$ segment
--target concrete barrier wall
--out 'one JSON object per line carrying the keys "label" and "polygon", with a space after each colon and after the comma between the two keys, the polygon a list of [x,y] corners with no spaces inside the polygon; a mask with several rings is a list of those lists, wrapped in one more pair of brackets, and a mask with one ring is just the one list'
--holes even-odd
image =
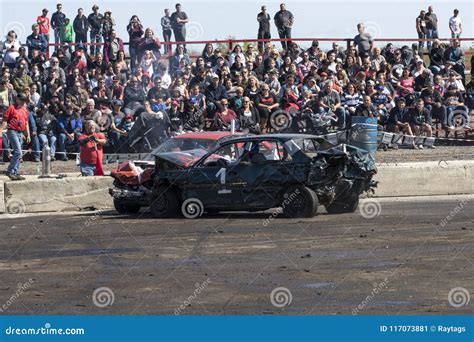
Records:
{"label": "concrete barrier wall", "polygon": [[41,179],[29,177],[25,181],[5,182],[3,187],[4,191],[3,197],[5,205],[4,212],[17,213],[55,212],[105,208],[109,208],[113,206],[111,197],[108,193],[108,189],[112,186],[112,177],[67,177],[60,179],[51,178],[49,179]]}
{"label": "concrete barrier wall", "polygon": [[[111,177],[77,177],[77,175],[71,175],[61,179],[39,179],[35,176],[28,176],[26,181],[13,182],[0,179],[0,212],[20,213],[55,212],[107,208],[113,207],[113,203],[108,191],[113,181]],[[375,193],[375,197],[388,197],[421,196],[474,194],[474,161],[449,161],[447,162],[429,162],[389,164],[379,165],[379,171],[375,178],[379,183]]]}
{"label": "concrete barrier wall", "polygon": [[418,196],[474,194],[474,161],[442,161],[440,162],[421,162],[390,164],[378,165],[378,174],[374,177],[379,183],[378,187],[375,192],[375,197]]}

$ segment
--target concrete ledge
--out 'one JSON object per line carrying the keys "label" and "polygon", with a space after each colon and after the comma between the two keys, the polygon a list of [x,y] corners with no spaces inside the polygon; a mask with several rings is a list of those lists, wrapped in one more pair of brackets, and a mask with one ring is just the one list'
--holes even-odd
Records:
{"label": "concrete ledge", "polygon": [[[18,182],[7,181],[6,177],[0,177],[0,213],[18,214],[27,213],[52,212],[74,211],[88,209],[101,209],[113,207],[112,199],[108,192],[113,182],[112,177],[78,177],[78,174],[69,174],[64,178],[39,179],[35,176],[27,176],[27,180]],[[474,161],[443,161],[441,162],[430,162],[383,164],[378,166],[379,171],[375,178],[379,182],[378,187],[375,191],[375,197],[396,197],[450,195],[461,195],[474,194]]]}
{"label": "concrete ledge", "polygon": [[4,183],[4,192],[5,212],[10,214],[23,213],[48,212],[75,211],[74,210],[109,208],[113,206],[111,197],[108,193],[108,188],[112,186],[113,179],[110,177],[79,177],[75,176],[62,178],[39,179],[35,176],[29,177],[24,181],[9,181]]}
{"label": "concrete ledge", "polygon": [[379,183],[375,193],[376,197],[420,196],[449,195],[474,194],[474,161],[464,161],[417,162],[409,163],[383,164],[378,166],[378,172],[375,178]]}

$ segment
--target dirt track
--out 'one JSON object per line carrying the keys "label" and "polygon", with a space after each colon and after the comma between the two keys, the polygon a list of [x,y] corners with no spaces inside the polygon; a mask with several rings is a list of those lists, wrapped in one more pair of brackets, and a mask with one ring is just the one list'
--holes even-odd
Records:
{"label": "dirt track", "polygon": [[[34,216],[0,220],[0,308],[8,301],[4,314],[178,314],[289,314],[296,315],[319,314],[352,314],[354,308],[358,314],[474,314],[474,297],[469,305],[456,309],[448,304],[448,292],[454,287],[464,287],[474,294],[474,198],[461,206],[461,198],[444,198],[433,201],[418,200],[406,201],[384,200],[371,206],[380,214],[369,220],[359,213],[330,216],[321,208],[321,214],[313,219],[269,219],[269,214],[222,214],[195,220],[154,220],[147,213],[138,218],[114,216],[113,212],[77,215]],[[110,288],[114,296],[113,305],[101,308],[93,304],[93,291],[101,286]],[[291,293],[292,303],[279,309],[271,303],[270,294],[276,287],[286,287]]]}

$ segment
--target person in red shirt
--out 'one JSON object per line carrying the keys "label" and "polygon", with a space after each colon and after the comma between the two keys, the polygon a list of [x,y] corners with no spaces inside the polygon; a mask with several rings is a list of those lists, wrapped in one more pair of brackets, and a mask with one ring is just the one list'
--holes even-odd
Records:
{"label": "person in red shirt", "polygon": [[96,123],[92,120],[88,120],[85,125],[84,133],[79,136],[80,152],[80,168],[82,176],[93,176],[95,175],[100,176],[104,175],[102,167],[103,147],[107,142],[104,134],[96,132]]}
{"label": "person in red shirt", "polygon": [[[37,23],[39,26],[39,34],[44,36],[49,44],[49,38],[50,24],[50,20],[47,16],[48,12],[48,9],[44,8],[42,11],[42,15],[37,17]],[[47,51],[49,55],[49,46]]]}
{"label": "person in red shirt", "polygon": [[19,175],[20,162],[22,155],[22,144],[26,135],[26,142],[30,144],[30,135],[28,121],[28,112],[25,105],[28,100],[27,96],[21,92],[17,97],[14,105],[9,106],[7,110],[4,113],[2,123],[0,127],[0,133],[3,133],[7,128],[7,134],[8,142],[13,152],[6,174],[11,180],[24,180],[25,178]]}

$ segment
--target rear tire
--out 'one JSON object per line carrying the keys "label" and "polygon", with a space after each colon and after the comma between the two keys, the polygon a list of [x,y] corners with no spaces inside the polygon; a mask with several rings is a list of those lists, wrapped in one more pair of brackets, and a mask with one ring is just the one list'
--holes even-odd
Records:
{"label": "rear tire", "polygon": [[117,199],[113,199],[114,207],[118,213],[123,214],[134,214],[138,213],[141,207],[139,206],[141,205],[130,204],[124,203]]}
{"label": "rear tire", "polygon": [[158,195],[152,200],[150,207],[150,211],[152,215],[156,218],[167,218],[177,216],[178,212],[178,200],[173,190],[166,187],[159,187],[156,191]]}
{"label": "rear tire", "polygon": [[296,187],[291,187],[285,192],[281,206],[283,210],[283,214],[287,217],[294,218],[310,218],[316,216],[317,212],[319,201],[316,193],[310,188],[302,186],[294,186]]}
{"label": "rear tire", "polygon": [[359,204],[359,195],[355,193],[351,192],[350,195],[342,198],[339,198],[334,201],[330,204],[326,206],[326,209],[329,214],[351,213],[356,211]]}

